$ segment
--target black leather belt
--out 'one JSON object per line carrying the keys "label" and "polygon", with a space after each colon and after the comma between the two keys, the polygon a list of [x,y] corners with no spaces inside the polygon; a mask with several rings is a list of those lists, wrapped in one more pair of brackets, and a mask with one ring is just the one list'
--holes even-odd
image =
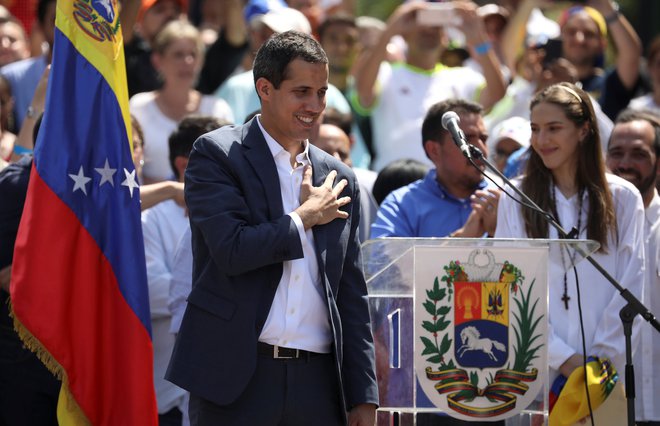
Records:
{"label": "black leather belt", "polygon": [[288,348],[275,345],[271,345],[263,342],[258,342],[257,346],[258,354],[266,356],[275,359],[309,359],[307,358],[318,356],[324,354],[298,349]]}

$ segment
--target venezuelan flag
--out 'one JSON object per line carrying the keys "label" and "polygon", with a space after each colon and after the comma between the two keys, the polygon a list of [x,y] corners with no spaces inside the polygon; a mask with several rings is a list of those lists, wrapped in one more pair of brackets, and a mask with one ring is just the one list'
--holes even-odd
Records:
{"label": "venezuelan flag", "polygon": [[140,218],[139,191],[131,154],[130,124],[122,36],[117,14],[117,0],[58,0],[53,55],[44,117],[38,138],[25,207],[16,242],[10,291],[15,325],[24,341],[63,382],[57,410],[60,424],[127,425],[155,425],[158,419],[153,387],[152,350],[145,264]]}

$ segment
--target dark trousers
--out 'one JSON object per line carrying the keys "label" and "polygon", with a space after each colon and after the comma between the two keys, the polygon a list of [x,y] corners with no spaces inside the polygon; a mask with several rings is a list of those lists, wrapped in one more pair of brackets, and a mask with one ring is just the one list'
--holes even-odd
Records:
{"label": "dark trousers", "polygon": [[182,426],[182,413],[177,406],[165,413],[158,415],[158,426]]}
{"label": "dark trousers", "polygon": [[345,418],[341,410],[339,385],[334,368],[332,354],[289,360],[277,360],[259,354],[255,373],[245,390],[236,401],[229,405],[221,406],[192,394],[190,398],[189,413],[192,426],[213,425],[232,426],[236,425],[285,426],[335,426],[344,424]]}

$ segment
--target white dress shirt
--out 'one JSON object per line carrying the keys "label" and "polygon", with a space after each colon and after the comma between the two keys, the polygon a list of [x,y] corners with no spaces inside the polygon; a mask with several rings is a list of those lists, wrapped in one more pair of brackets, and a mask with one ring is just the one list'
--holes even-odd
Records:
{"label": "white dress shirt", "polygon": [[284,211],[292,218],[298,229],[304,254],[303,258],[283,262],[283,272],[268,316],[258,341],[269,344],[321,353],[330,353],[332,337],[329,320],[329,313],[325,293],[319,271],[319,266],[315,249],[312,229],[306,231],[299,216],[294,211],[300,204],[300,193],[304,166],[310,164],[308,153],[310,143],[306,140],[304,151],[296,156],[296,167],[291,167],[290,154],[270,136],[258,121],[259,125],[274,159],[278,174]]}
{"label": "white dress shirt", "polygon": [[[597,252],[591,256],[623,286],[632,292],[637,298],[641,298],[644,279],[644,212],[641,196],[633,185],[621,178],[607,174],[608,185],[613,198],[618,230],[618,240],[609,236],[607,253]],[[604,279],[596,269],[585,260],[576,266],[579,281],[587,354],[610,358],[616,368],[622,381],[624,380],[625,348],[623,329],[619,313],[625,302],[612,285]],[[548,360],[550,368],[550,384],[555,380],[560,366],[573,354],[582,353],[575,278],[572,270],[565,270],[558,250],[551,250],[549,261],[549,321]],[[508,197],[501,197],[499,204],[495,237],[508,238],[527,238],[520,206]],[[557,213],[562,227],[568,231],[577,224],[578,194],[567,199],[555,188]],[[588,195],[584,192],[581,226],[579,237],[585,239],[589,207]],[[562,298],[564,291],[564,275],[566,271],[569,307],[566,311]],[[639,341],[639,316],[633,329],[633,349]],[[557,231],[550,226],[549,238],[557,238]]]}
{"label": "white dress shirt", "polygon": [[[640,333],[641,337],[641,344],[634,356],[633,364],[635,368],[636,400],[636,421],[660,421],[660,405],[658,401],[660,394],[660,335],[647,321],[642,321]],[[647,280],[645,283],[643,303],[656,317],[660,316],[660,196],[656,192],[650,204],[645,210],[645,239]]]}

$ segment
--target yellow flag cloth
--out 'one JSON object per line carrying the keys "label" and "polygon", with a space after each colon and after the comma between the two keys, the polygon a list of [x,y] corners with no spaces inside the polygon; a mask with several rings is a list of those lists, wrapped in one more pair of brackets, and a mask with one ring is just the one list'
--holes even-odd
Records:
{"label": "yellow flag cloth", "polygon": [[[585,376],[583,368],[576,368],[566,382],[550,412],[549,426],[568,426],[590,415],[585,390]],[[587,375],[586,379],[588,387],[592,410],[596,410],[606,399],[612,391],[618,380],[618,375],[615,368],[607,358],[589,357],[586,367]]]}

